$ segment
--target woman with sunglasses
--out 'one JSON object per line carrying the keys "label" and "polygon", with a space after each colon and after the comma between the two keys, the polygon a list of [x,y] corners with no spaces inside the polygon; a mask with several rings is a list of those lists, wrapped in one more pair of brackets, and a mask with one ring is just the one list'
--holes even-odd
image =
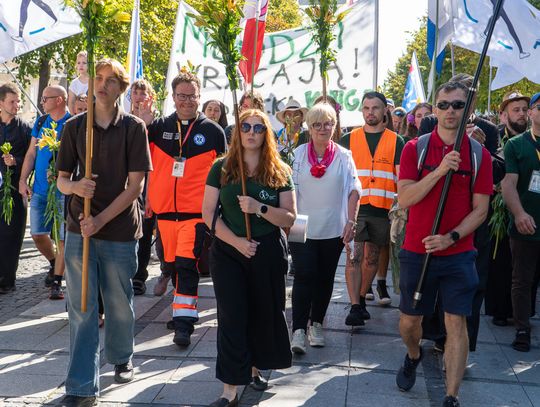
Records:
{"label": "woman with sunglasses", "polygon": [[[292,298],[293,333],[291,350],[295,353],[303,355],[306,351],[305,341],[307,332],[310,346],[321,347],[325,345],[322,329],[322,325],[331,297],[336,269],[343,247],[353,239],[361,187],[351,152],[331,140],[337,123],[336,112],[330,104],[322,103],[313,106],[306,116],[310,139],[309,143],[299,146],[295,151],[295,160],[293,166],[293,177],[298,205],[298,213],[309,216],[306,243],[289,243],[295,268]],[[308,328],[308,320],[312,321]]]}
{"label": "woman with sunglasses", "polygon": [[[267,382],[260,375],[258,369],[283,369],[291,366],[291,353],[287,326],[284,313],[285,307],[285,276],[288,266],[286,238],[280,228],[292,226],[296,217],[296,206],[290,168],[280,159],[271,125],[266,114],[260,110],[247,109],[240,116],[240,138],[233,136],[228,154],[215,162],[208,175],[203,204],[203,219],[210,229],[215,220],[215,238],[210,250],[210,270],[213,280],[218,312],[218,320],[216,377],[225,384],[222,396],[209,406],[216,407],[234,406],[238,403],[237,386],[250,384],[257,390],[266,390]],[[246,179],[247,196],[242,196],[239,159],[243,159]],[[246,238],[245,213],[250,217],[252,240]],[[221,216],[214,218],[219,203]]]}

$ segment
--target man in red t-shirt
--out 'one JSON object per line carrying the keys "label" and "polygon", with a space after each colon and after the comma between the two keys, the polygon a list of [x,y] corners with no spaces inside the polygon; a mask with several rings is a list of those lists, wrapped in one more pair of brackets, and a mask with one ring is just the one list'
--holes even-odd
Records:
{"label": "man in red t-shirt", "polygon": [[[466,316],[471,314],[472,302],[478,283],[478,277],[475,268],[476,251],[473,244],[473,232],[484,220],[487,214],[492,185],[491,159],[488,151],[482,147],[482,158],[480,167],[473,183],[474,168],[471,164],[471,145],[474,141],[465,136],[459,152],[452,150],[463,113],[468,89],[460,83],[450,82],[439,87],[436,94],[436,104],[434,112],[438,120],[438,125],[431,135],[425,154],[425,160],[419,169],[416,139],[406,144],[402,154],[398,186],[398,200],[401,208],[409,208],[409,216],[403,248],[400,254],[400,287],[401,291],[400,312],[400,332],[408,351],[403,365],[399,370],[396,380],[399,389],[406,392],[414,385],[417,367],[422,357],[422,350],[419,345],[422,335],[421,323],[423,315],[432,314],[437,294],[441,298],[447,333],[445,352],[447,395],[443,405],[458,406],[457,395],[468,355],[468,339],[466,325]],[[443,187],[445,177],[449,170],[455,170],[449,192],[438,235],[431,235],[431,230]],[[433,254],[428,269],[422,298],[415,310],[412,306],[413,297],[426,253]]]}

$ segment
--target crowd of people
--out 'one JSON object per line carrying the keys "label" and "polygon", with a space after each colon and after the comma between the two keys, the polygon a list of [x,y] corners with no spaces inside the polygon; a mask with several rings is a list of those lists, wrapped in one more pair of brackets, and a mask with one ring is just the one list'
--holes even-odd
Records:
{"label": "crowd of people", "polygon": [[[500,126],[475,114],[475,99],[469,112],[464,110],[472,78],[462,73],[436,89],[435,104],[419,103],[409,113],[376,90],[364,93],[360,113],[365,125],[344,131],[339,124],[340,105],[330,97],[321,97],[309,108],[291,98],[277,115],[284,128],[272,129],[261,94],[247,92],[241,97],[239,130],[228,123],[224,103],[208,99],[201,107],[201,83],[194,72],[183,69],[171,83],[175,112],[162,117],[155,107],[155,91],[146,79],[130,83],[120,62],[104,58],[95,65],[92,177],[85,177],[88,77],[85,52],[77,55],[77,76],[67,90],[59,85],[46,86],[40,101],[45,113],[31,126],[19,118],[20,94],[15,84],[0,85],[0,144],[11,143],[11,151],[2,155],[1,172],[12,171],[13,213],[11,220],[0,217],[0,242],[5,249],[0,260],[0,293],[6,295],[16,289],[16,274],[30,203],[30,233],[38,250],[51,265],[44,279],[52,300],[64,299],[62,282],[65,275],[70,329],[70,357],[63,406],[91,406],[99,394],[99,328],[104,325],[106,359],[115,366],[115,382],[126,383],[134,379],[134,295],[145,295],[151,247],[155,240],[161,271],[153,293],[162,296],[172,283],[174,293],[168,329],[174,330],[173,344],[187,348],[198,319],[199,276],[212,276],[218,311],[216,376],[224,385],[222,396],[210,406],[222,407],[238,405],[237,386],[248,385],[262,392],[269,385],[259,370],[288,368],[293,356],[325,345],[324,319],[330,302],[338,260],[346,248],[345,277],[351,306],[343,325],[361,326],[371,319],[366,302],[376,300],[385,307],[393,302],[387,288],[387,270],[391,259],[395,291],[400,293],[400,333],[408,351],[395,379],[399,389],[406,392],[414,386],[417,368],[423,356],[422,339],[432,340],[434,349],[444,353],[447,393],[442,406],[459,406],[458,393],[469,351],[475,351],[482,302],[495,325],[505,326],[511,317],[516,330],[512,348],[529,352],[531,341],[530,316],[535,314],[540,236],[540,101],[540,93],[529,97],[514,91],[506,94],[500,106]],[[52,240],[48,201],[51,184],[55,187],[65,221],[57,244]],[[431,232],[445,178],[450,171],[454,173],[438,233]],[[502,213],[491,203],[503,199],[502,214],[509,214],[508,232],[495,239],[491,220]],[[304,241],[286,241],[299,214],[309,217]],[[293,275],[291,330],[285,318],[285,275]],[[81,290],[83,241],[89,237],[88,295]],[[38,146],[49,128],[61,138],[59,152]],[[417,305],[416,286],[427,252],[431,257],[422,296]],[[453,149],[461,119],[467,119],[466,135],[459,149]],[[118,106],[121,94],[130,89],[131,113]],[[91,199],[90,216],[84,216],[84,199]],[[50,160],[55,154],[57,174],[51,173]],[[81,312],[81,297],[86,297],[88,311]]]}

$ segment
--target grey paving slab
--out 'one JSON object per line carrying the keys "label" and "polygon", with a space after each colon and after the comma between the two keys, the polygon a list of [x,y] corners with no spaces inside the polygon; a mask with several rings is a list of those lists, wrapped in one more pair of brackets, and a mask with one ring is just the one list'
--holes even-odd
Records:
{"label": "grey paving slab", "polygon": [[171,380],[174,381],[192,381],[209,382],[218,381],[215,377],[215,360],[184,360],[181,364],[173,373]]}
{"label": "grey paving slab", "polygon": [[25,373],[21,374],[17,373],[4,373],[1,375],[0,386],[0,393],[4,397],[23,397],[26,399],[45,399],[57,389],[62,384],[65,379],[65,371],[61,371],[59,375],[54,375],[49,372],[48,374],[36,375],[30,375]]}
{"label": "grey paving slab", "polygon": [[268,390],[264,392],[258,405],[260,407],[324,407],[333,406],[340,407],[345,405],[347,382],[347,375],[330,378],[316,386],[294,385],[287,385],[273,384]]}
{"label": "grey paving slab", "polygon": [[48,299],[42,301],[38,304],[30,308],[24,312],[20,314],[21,316],[34,317],[63,318],[67,318],[66,304],[66,300],[57,300],[53,301]]}
{"label": "grey paving slab", "polygon": [[391,373],[373,370],[363,369],[351,369],[349,373],[348,388],[348,400],[357,400],[368,394],[375,396],[381,395],[393,398],[397,398],[405,400],[418,400],[427,399],[426,384],[425,379],[418,374],[415,386],[408,392],[404,393],[399,391],[395,382],[395,373]]}
{"label": "grey paving slab", "polygon": [[131,403],[152,403],[156,398],[160,392],[165,386],[165,382],[161,380],[145,379],[147,380],[135,380],[132,382],[125,384],[118,384],[114,382],[112,377],[101,377],[101,385],[100,400],[119,403],[124,403],[127,399]]}
{"label": "grey paving slab", "polygon": [[540,387],[534,386],[524,386],[524,389],[531,402],[531,404],[535,407],[540,407]]}
{"label": "grey paving slab", "polygon": [[[352,337],[350,365],[352,367],[371,369],[380,369],[397,372],[403,361],[406,351],[406,349],[400,337],[396,337],[375,335],[365,335],[359,334]],[[421,364],[416,371],[419,373],[423,371]]]}
{"label": "grey paving slab", "polygon": [[[135,378],[134,382],[140,382],[148,380],[153,380],[165,382],[172,378],[175,370],[179,368],[182,362],[176,359],[169,359],[141,358],[135,355],[133,359]],[[114,375],[114,366],[108,363],[100,369],[100,376],[102,381],[104,380],[112,383]]]}
{"label": "grey paving slab", "polygon": [[[222,383],[216,380],[211,382],[198,382],[172,381],[165,384],[154,400],[152,404],[171,404],[183,406],[206,406],[218,398],[222,394],[223,388]],[[243,391],[243,387],[238,387],[239,395]]]}
{"label": "grey paving slab", "polygon": [[348,343],[350,340],[350,334],[338,332],[329,332],[325,334],[326,346],[322,348],[318,348],[310,347],[307,341],[307,353],[303,355],[293,355],[293,360],[303,364],[307,363],[331,365],[349,366],[349,348]]}
{"label": "grey paving slab", "polygon": [[11,363],[1,370],[0,371],[0,375],[5,376],[14,374],[18,375],[39,376],[52,374],[53,375],[65,375],[68,366],[69,356],[65,355],[52,354],[43,355],[31,354],[23,359],[19,359]]}
{"label": "grey paving slab", "polygon": [[485,406],[491,406],[495,407],[502,406],[512,406],[529,407],[533,405],[522,386],[506,384],[502,385],[499,383],[491,383],[483,381],[466,381],[461,383],[459,397],[460,401],[463,406],[472,406],[476,407]]}
{"label": "grey paving slab", "polygon": [[509,362],[499,345],[493,345],[483,344],[479,350],[469,353],[465,377],[468,378],[499,380],[511,382],[517,382],[517,378],[514,371],[513,367]]}
{"label": "grey paving slab", "polygon": [[215,358],[217,357],[217,342],[208,340],[200,340],[196,345],[192,347],[189,353],[189,357]]}
{"label": "grey paving slab", "polygon": [[0,335],[2,339],[0,343],[0,348],[25,351],[34,349],[37,345],[45,340],[52,335],[64,328],[66,322],[62,319],[50,318],[27,319],[29,318],[15,318],[3,323],[0,327]]}
{"label": "grey paving slab", "polygon": [[134,307],[136,319],[140,318],[143,315],[150,309],[162,298],[151,295],[145,295],[141,296],[134,296]]}
{"label": "grey paving slab", "polygon": [[[350,394],[349,392],[347,400],[346,407],[367,407],[380,406],[389,407],[393,406],[406,407],[428,407],[433,406],[427,398],[410,398],[409,393],[401,393],[397,395],[376,394],[372,393]],[[437,406],[440,404],[433,404]]]}
{"label": "grey paving slab", "polygon": [[540,384],[540,349],[534,348],[529,352],[519,352],[508,346],[501,346],[502,351],[509,361],[510,364],[519,381],[523,383],[531,383]]}
{"label": "grey paving slab", "polygon": [[29,360],[33,355],[32,353],[19,353],[15,354],[9,353],[0,353],[0,372],[7,366],[11,364],[16,362],[21,363],[21,361]]}
{"label": "grey paving slab", "polygon": [[140,356],[161,357],[178,357],[187,356],[197,344],[199,340],[204,334],[208,328],[206,327],[197,327],[191,337],[192,344],[188,347],[184,348],[179,347],[173,343],[174,331],[167,329],[164,323],[151,323],[135,337],[135,354]]}

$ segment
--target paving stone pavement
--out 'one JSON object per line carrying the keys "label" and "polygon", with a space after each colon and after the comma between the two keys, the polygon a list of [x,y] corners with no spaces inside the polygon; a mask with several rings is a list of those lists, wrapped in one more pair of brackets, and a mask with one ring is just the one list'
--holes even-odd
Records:
{"label": "paving stone pavement", "polygon": [[[431,343],[424,342],[425,358],[419,367],[416,385],[409,393],[398,392],[394,377],[406,352],[398,333],[398,296],[393,294],[392,307],[381,308],[375,302],[368,302],[372,319],[363,327],[349,330],[344,324],[348,302],[342,256],[336,277],[333,295],[325,323],[326,348],[309,348],[306,355],[294,358],[292,367],[286,370],[262,372],[271,381],[267,391],[260,393],[248,387],[240,389],[240,406],[283,407],[440,406],[444,393],[444,376],[442,370],[442,358],[431,350]],[[128,384],[120,385],[113,382],[113,367],[102,358],[100,384],[101,388],[100,407],[138,406],[206,406],[221,394],[221,383],[215,379],[216,339],[216,310],[212,283],[209,278],[202,279],[200,285],[200,319],[192,338],[192,345],[183,351],[172,343],[173,332],[166,329],[165,323],[170,317],[171,290],[163,297],[153,297],[153,287],[159,274],[158,263],[151,263],[147,293],[135,298],[136,326],[134,363],[136,367],[136,379]],[[64,394],[63,384],[69,356],[69,333],[65,301],[48,301],[48,291],[43,285],[47,262],[35,251],[31,238],[26,237],[20,264],[16,292],[0,296],[0,406],[31,406],[54,405]],[[540,318],[533,318],[533,347],[529,353],[516,352],[510,346],[514,333],[513,328],[493,326],[489,317],[482,316],[477,352],[470,354],[460,396],[462,407],[515,406],[540,407]],[[290,288],[293,280],[288,277],[287,317],[290,323]]]}

